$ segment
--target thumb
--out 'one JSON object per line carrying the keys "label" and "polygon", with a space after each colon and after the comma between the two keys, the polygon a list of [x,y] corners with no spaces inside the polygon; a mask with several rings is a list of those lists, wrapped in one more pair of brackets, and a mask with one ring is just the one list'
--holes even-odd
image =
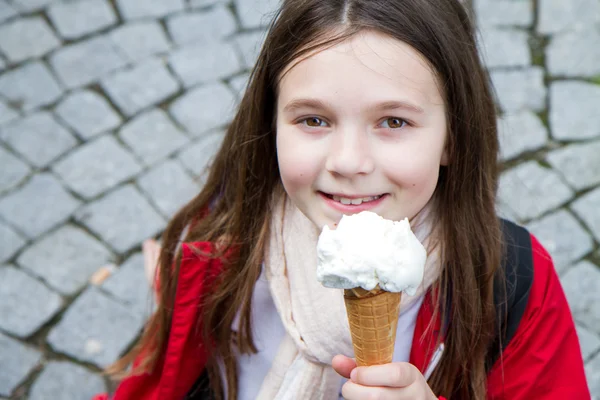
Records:
{"label": "thumb", "polygon": [[332,361],[332,366],[337,373],[346,379],[350,379],[350,374],[353,369],[357,367],[357,365],[354,359],[347,357],[343,355],[336,355]]}

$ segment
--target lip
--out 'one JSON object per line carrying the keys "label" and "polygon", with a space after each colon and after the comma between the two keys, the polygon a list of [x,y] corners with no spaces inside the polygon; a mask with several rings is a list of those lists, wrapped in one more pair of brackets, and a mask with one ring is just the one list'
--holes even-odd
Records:
{"label": "lip", "polygon": [[[387,198],[388,194],[383,194],[379,199],[357,205],[346,205],[336,201],[330,198],[323,192],[318,191],[318,195],[325,201],[325,203],[334,209],[341,212],[345,214],[349,214],[358,213],[364,211],[370,211],[378,206]],[[329,195],[343,197],[352,199],[359,198],[378,196],[379,194],[375,195],[355,196],[357,195],[351,196],[334,193],[326,193]]]}

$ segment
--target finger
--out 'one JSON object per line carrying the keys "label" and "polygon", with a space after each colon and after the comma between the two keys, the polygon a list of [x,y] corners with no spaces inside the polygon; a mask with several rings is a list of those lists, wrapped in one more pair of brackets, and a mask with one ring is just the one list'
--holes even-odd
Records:
{"label": "finger", "polygon": [[391,400],[414,400],[414,395],[412,394],[404,393],[404,389],[381,387],[372,387],[360,385],[348,380],[342,387],[342,397],[346,400],[362,400],[366,399]]}
{"label": "finger", "polygon": [[332,361],[332,365],[335,371],[340,375],[347,379],[349,379],[352,370],[356,368],[356,364],[355,360],[345,356],[341,355],[336,355]]}
{"label": "finger", "polygon": [[359,367],[354,369],[351,374],[351,380],[358,384],[366,386],[377,386],[394,387],[399,388],[408,386],[416,381],[420,374],[417,368],[412,364],[404,362],[364,367]]}

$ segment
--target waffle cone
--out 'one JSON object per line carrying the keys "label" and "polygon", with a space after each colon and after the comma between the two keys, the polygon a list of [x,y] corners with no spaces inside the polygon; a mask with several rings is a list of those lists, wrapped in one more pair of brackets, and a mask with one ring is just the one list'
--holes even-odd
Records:
{"label": "waffle cone", "polygon": [[401,297],[402,292],[388,292],[377,287],[369,291],[360,288],[348,289],[344,290],[344,297],[356,361],[358,366],[365,366],[383,364],[392,362]]}

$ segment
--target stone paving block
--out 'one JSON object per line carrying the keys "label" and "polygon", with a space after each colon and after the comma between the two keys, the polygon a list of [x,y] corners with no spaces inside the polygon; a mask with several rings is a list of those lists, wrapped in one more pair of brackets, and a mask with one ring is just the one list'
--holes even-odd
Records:
{"label": "stone paving block", "polygon": [[165,227],[165,221],[152,207],[144,197],[132,185],[127,185],[112,192],[100,199],[82,208],[76,214],[76,218],[99,236],[121,254],[139,244],[144,240],[155,235]]}
{"label": "stone paving block", "polygon": [[148,317],[152,310],[154,301],[153,295],[145,275],[144,268],[144,261],[141,253],[136,253],[127,259],[123,265],[121,265],[117,272],[109,277],[104,283],[101,288],[130,308],[133,311],[144,317]]}
{"label": "stone paving block", "polygon": [[515,67],[523,67],[530,66],[531,62],[531,56],[528,41],[528,36],[526,32],[522,31],[503,29],[481,28],[482,33],[479,42],[479,46],[481,50],[481,56],[488,68]]}
{"label": "stone paving block", "polygon": [[549,121],[552,135],[555,139],[562,140],[582,140],[591,138],[600,137],[600,114],[598,111],[598,104],[600,104],[600,85],[596,85],[589,83],[571,81],[553,82],[550,87],[550,102]]}
{"label": "stone paving block", "polygon": [[19,257],[17,262],[21,267],[44,280],[50,286],[65,295],[72,295],[84,287],[93,273],[111,260],[112,254],[102,243],[81,229],[67,224],[51,234],[44,237],[26,249]]}
{"label": "stone paving block", "polygon": [[171,0],[167,1],[161,0],[146,0],[142,1],[136,0],[116,0],[116,4],[123,19],[128,20],[144,18],[161,18],[179,11],[183,10],[185,6],[183,0]]}
{"label": "stone paving block", "polygon": [[172,16],[167,19],[167,29],[174,42],[179,45],[194,44],[209,44],[220,40],[233,34],[237,28],[235,17],[229,9],[223,6],[218,6],[204,12],[189,12]]}
{"label": "stone paving block", "polygon": [[60,176],[69,188],[88,199],[92,198],[126,180],[130,179],[141,171],[142,167],[128,151],[113,137],[109,135],[105,135],[96,140],[84,144],[65,158],[53,166],[53,171]]}
{"label": "stone paving block", "polygon": [[600,337],[599,337],[591,331],[586,328],[576,324],[576,328],[579,340],[581,347],[582,354],[584,361],[590,359],[600,348]]}
{"label": "stone paving block", "polygon": [[118,72],[102,81],[101,86],[115,104],[120,108],[122,112],[128,116],[135,115],[138,111],[159,103],[165,100],[179,91],[179,84],[166,68],[162,61],[156,59],[147,61],[132,68]]}
{"label": "stone paving block", "polygon": [[516,26],[525,28],[530,27],[533,23],[534,15],[533,2],[526,0],[474,0],[474,9],[479,25],[484,26]]}
{"label": "stone paving block", "polygon": [[155,54],[167,52],[171,46],[167,38],[163,29],[157,21],[141,21],[129,23],[112,30],[108,36],[113,42],[126,56],[131,61],[138,61]]}
{"label": "stone paving block", "polygon": [[12,21],[0,26],[0,49],[12,63],[17,63],[30,58],[40,57],[60,46],[60,42],[51,29],[42,17],[27,17]]}
{"label": "stone paving block", "polygon": [[201,8],[216,4],[230,4],[232,0],[188,0],[188,3],[191,8]]}
{"label": "stone paving block", "polygon": [[73,92],[60,103],[55,109],[55,113],[73,129],[81,137],[85,139],[91,138],[103,132],[117,128],[121,124],[122,119],[103,97],[95,92],[87,90]]}
{"label": "stone paving block", "polygon": [[500,178],[498,198],[521,220],[525,220],[538,217],[547,212],[556,208],[565,203],[574,196],[574,192],[567,185],[563,183],[559,176],[556,172],[549,169],[543,168],[534,161],[530,161],[522,164],[503,173]]}
{"label": "stone paving block", "polygon": [[498,120],[498,133],[500,141],[501,153],[502,160],[509,160],[525,152],[536,150],[546,145],[548,138],[548,133],[546,128],[538,117],[531,111],[524,110],[513,114],[509,114],[504,116]]}
{"label": "stone paving block", "polygon": [[26,240],[20,235],[7,225],[0,221],[0,262],[4,262],[8,260],[19,250],[26,244]]}
{"label": "stone paving block", "polygon": [[229,80],[229,84],[232,88],[236,94],[239,100],[242,98],[249,82],[250,75],[247,73],[244,74],[233,78],[233,79]]}
{"label": "stone paving block", "polygon": [[43,9],[49,4],[56,0],[19,0],[17,1],[13,1],[13,6],[22,12],[27,12],[27,13]]}
{"label": "stone paving block", "polygon": [[181,152],[179,156],[179,159],[182,163],[195,177],[199,178],[199,182],[203,184],[206,178],[206,170],[211,164],[224,139],[224,134],[221,132],[217,132],[203,137],[194,144]]}
{"label": "stone paving block", "polygon": [[152,109],[136,117],[123,126],[119,134],[120,137],[146,165],[150,165],[166,157],[189,142],[188,137],[181,132],[169,118],[167,114],[161,109]]}
{"label": "stone paving block", "polygon": [[553,76],[570,77],[588,77],[592,78],[600,76],[600,45],[600,28],[589,27],[589,28],[582,29],[554,36],[546,48],[546,64],[549,74]]}
{"label": "stone paving block", "polygon": [[173,160],[169,160],[155,167],[140,177],[137,181],[139,186],[149,197],[166,218],[170,218],[183,206],[189,202],[199,191],[199,186],[194,182],[180,165],[180,164]]}
{"label": "stone paving block", "polygon": [[60,310],[63,304],[61,297],[41,283],[20,270],[9,266],[0,269],[0,316],[0,329],[20,338],[26,338],[34,333]]}
{"label": "stone paving block", "polygon": [[18,118],[19,114],[14,110],[7,105],[3,104],[5,103],[0,102],[0,126]]}
{"label": "stone paving block", "polygon": [[491,76],[501,108],[505,112],[512,112],[527,109],[537,111],[541,111],[545,109],[546,93],[546,89],[544,85],[544,70],[540,67],[535,66],[530,68],[507,71],[492,71]]}
{"label": "stone paving block", "polygon": [[10,396],[17,386],[21,384],[38,364],[41,360],[42,356],[39,351],[24,345],[20,342],[0,333],[0,395],[5,396]]}
{"label": "stone paving block", "polygon": [[565,180],[576,190],[580,190],[592,187],[600,184],[600,140],[595,140],[597,141],[578,144],[572,144],[549,153],[546,158],[552,166],[555,169],[564,176]]}
{"label": "stone paving block", "polygon": [[203,45],[186,47],[173,52],[169,58],[169,63],[174,72],[183,82],[186,87],[191,87],[199,83],[207,83],[212,81],[219,80],[234,75],[242,70],[239,57],[233,45],[226,43],[214,43]]}
{"label": "stone paving block", "polygon": [[2,167],[2,172],[0,175],[0,193],[8,190],[19,184],[31,171],[28,165],[23,162],[8,151],[2,147],[0,147],[0,164]]}
{"label": "stone paving block", "polygon": [[592,397],[592,400],[596,400],[600,399],[600,354],[597,354],[591,361],[586,364],[585,368],[586,376]]}
{"label": "stone paving block", "polygon": [[50,63],[61,81],[70,89],[89,84],[103,77],[113,71],[123,66],[127,63],[127,59],[119,53],[112,41],[105,36],[92,38],[66,46],[52,54],[50,58]]}
{"label": "stone paving block", "polygon": [[581,325],[591,330],[596,334],[600,334],[600,313],[598,309],[600,305],[600,293],[597,289],[600,285],[600,268],[597,266],[587,261],[582,261],[576,265],[565,273],[560,279],[573,315],[576,321]]}
{"label": "stone paving block", "polygon": [[589,26],[594,24],[600,22],[600,3],[596,0],[574,0],[570,1],[554,0],[540,0],[538,4],[538,13],[537,32],[546,35],[554,34],[563,31],[573,30],[581,26]]}
{"label": "stone paving block", "polygon": [[2,70],[6,69],[6,63],[0,56],[0,71],[4,71]]}
{"label": "stone paving block", "polygon": [[262,31],[258,31],[259,32],[242,33],[233,38],[233,42],[242,56],[243,66],[248,69],[253,68],[259,55],[263,43],[266,37],[266,32]]}
{"label": "stone paving block", "polygon": [[62,37],[69,40],[79,39],[84,36],[104,29],[117,23],[117,18],[109,2],[105,0],[74,0],[76,1],[54,3],[49,7],[47,12],[50,19]]}
{"label": "stone paving block", "polygon": [[37,167],[44,167],[48,165],[61,155],[77,145],[76,139],[63,127],[56,121],[50,113],[43,111],[26,117],[0,128],[0,138],[12,148],[23,156],[31,164]]}
{"label": "stone paving block", "polygon": [[169,111],[177,121],[191,133],[196,136],[226,125],[230,122],[233,116],[235,102],[237,101],[234,95],[224,84],[218,83],[203,86],[189,91],[180,97],[171,104]]}
{"label": "stone paving block", "polygon": [[234,3],[243,28],[250,29],[260,27],[265,27],[269,25],[281,3],[281,0],[235,0]]}
{"label": "stone paving block", "polygon": [[600,213],[598,212],[600,203],[600,188],[597,188],[592,191],[579,198],[574,202],[572,203],[571,207],[575,213],[579,216],[587,226],[595,237],[597,241],[600,241]]}
{"label": "stone paving block", "polygon": [[64,361],[50,361],[36,380],[31,387],[29,395],[29,400],[45,400],[50,399],[73,400],[78,400],[91,399],[95,394],[106,392],[106,386],[102,378],[98,375],[94,374],[82,367],[72,363]]}
{"label": "stone paving block", "polygon": [[13,70],[6,72],[0,76],[0,94],[12,103],[25,111],[30,111],[39,107],[51,104],[61,96],[63,92],[57,81],[52,75],[47,67],[42,62],[35,62],[27,63]]}
{"label": "stone paving block", "polygon": [[12,5],[5,1],[1,1],[3,2],[0,2],[0,23],[4,22],[5,21],[18,15],[18,11]]}
{"label": "stone paving block", "polygon": [[139,333],[143,323],[142,318],[122,304],[112,299],[94,287],[90,287],[83,294],[79,296],[66,312],[60,322],[50,331],[47,340],[54,350],[61,352],[79,360],[95,364],[101,367],[105,367],[116,360],[122,352],[126,349]]}
{"label": "stone paving block", "polygon": [[24,186],[0,199],[0,216],[9,223],[19,228],[27,237],[32,239],[65,221],[81,203],[67,192],[63,188],[56,178],[47,173],[42,173],[33,176]]}
{"label": "stone paving block", "polygon": [[561,209],[540,219],[530,223],[527,227],[538,239],[548,251],[552,257],[556,268],[559,273],[563,273],[565,271],[581,258],[592,251],[594,246],[592,239],[577,220],[566,210]]}

